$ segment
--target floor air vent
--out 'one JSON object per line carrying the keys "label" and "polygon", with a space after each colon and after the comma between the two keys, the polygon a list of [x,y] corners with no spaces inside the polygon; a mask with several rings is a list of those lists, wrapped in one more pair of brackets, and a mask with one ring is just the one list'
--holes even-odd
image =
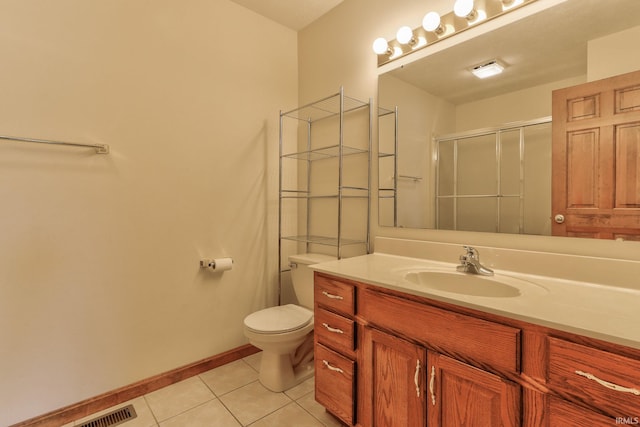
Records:
{"label": "floor air vent", "polygon": [[86,422],[80,425],[79,427],[110,427],[119,425],[125,422],[133,419],[138,417],[132,404],[124,407],[94,419]]}

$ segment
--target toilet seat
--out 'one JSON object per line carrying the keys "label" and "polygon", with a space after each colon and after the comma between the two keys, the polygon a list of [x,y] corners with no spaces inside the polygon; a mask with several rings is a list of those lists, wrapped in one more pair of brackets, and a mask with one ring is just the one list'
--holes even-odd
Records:
{"label": "toilet seat", "polygon": [[303,307],[292,304],[288,304],[283,306],[277,306],[264,309],[253,313],[247,316],[244,320],[244,324],[250,331],[260,334],[273,334],[291,332],[303,328],[313,321],[313,312]]}

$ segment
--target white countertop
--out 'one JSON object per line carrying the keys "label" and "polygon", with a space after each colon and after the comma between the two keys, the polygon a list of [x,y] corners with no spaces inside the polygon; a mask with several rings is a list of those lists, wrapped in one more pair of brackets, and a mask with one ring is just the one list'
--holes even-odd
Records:
{"label": "white countertop", "polygon": [[567,280],[494,269],[496,275],[530,282],[535,285],[522,287],[520,295],[513,297],[495,297],[475,296],[441,291],[405,280],[404,276],[408,271],[434,268],[455,271],[456,264],[378,253],[316,264],[310,267],[317,271],[427,298],[478,310],[607,341],[640,349],[640,290]]}

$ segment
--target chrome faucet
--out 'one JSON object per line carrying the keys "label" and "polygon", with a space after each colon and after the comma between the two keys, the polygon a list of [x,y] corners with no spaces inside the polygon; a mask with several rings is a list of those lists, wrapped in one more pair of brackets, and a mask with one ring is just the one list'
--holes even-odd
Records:
{"label": "chrome faucet", "polygon": [[491,276],[494,274],[493,270],[483,266],[480,262],[479,257],[479,253],[475,248],[468,246],[462,246],[466,250],[466,254],[460,256],[459,261],[460,259],[461,264],[456,267],[457,271],[487,276]]}

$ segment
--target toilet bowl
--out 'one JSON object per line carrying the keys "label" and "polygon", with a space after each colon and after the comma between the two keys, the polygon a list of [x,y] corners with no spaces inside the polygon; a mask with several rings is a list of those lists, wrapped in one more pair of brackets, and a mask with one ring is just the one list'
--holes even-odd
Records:
{"label": "toilet bowl", "polygon": [[270,390],[278,392],[286,390],[313,376],[313,330],[314,326],[313,307],[313,271],[307,266],[320,262],[337,259],[335,257],[319,254],[290,255],[289,260],[292,266],[291,275],[294,291],[300,305],[290,304],[267,308],[248,315],[244,320],[244,333],[251,344],[262,350],[259,378],[260,382]]}

